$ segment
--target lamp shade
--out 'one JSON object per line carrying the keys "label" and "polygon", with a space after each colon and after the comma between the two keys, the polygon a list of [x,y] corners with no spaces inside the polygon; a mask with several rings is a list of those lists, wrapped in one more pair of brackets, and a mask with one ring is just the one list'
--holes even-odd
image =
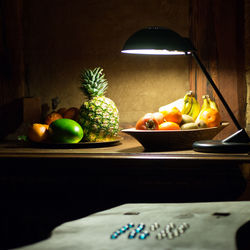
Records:
{"label": "lamp shade", "polygon": [[148,27],[138,31],[131,36],[126,42],[121,52],[125,53],[138,54],[146,54],[167,55],[189,54],[192,52],[196,51],[196,50],[189,39],[181,36],[177,33],[169,29],[161,27],[157,27]]}

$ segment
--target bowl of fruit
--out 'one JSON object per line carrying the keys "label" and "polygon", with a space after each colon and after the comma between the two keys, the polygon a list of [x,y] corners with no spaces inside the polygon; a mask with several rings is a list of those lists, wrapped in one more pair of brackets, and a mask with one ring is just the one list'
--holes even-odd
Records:
{"label": "bowl of fruit", "polygon": [[192,146],[195,141],[205,140],[209,140],[213,138],[230,123],[226,122],[222,122],[218,108],[215,102],[210,99],[208,95],[203,95],[203,103],[201,107],[192,92],[188,91],[184,97],[164,106],[160,107],[158,112],[151,113],[147,113],[137,121],[135,128],[124,129],[121,131],[130,135],[140,142],[145,149],[154,150],[177,150],[192,149]]}

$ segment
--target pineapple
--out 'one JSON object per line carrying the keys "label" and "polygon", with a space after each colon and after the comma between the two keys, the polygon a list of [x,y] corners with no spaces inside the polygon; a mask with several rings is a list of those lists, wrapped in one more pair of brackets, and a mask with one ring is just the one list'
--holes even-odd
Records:
{"label": "pineapple", "polygon": [[84,136],[83,140],[91,142],[98,142],[109,141],[113,140],[117,135],[119,131],[119,115],[118,110],[114,102],[110,99],[104,96],[106,90],[108,85],[108,81],[103,77],[106,76],[102,73],[103,69],[99,67],[92,70],[89,69],[82,71],[80,77],[81,85],[81,89],[86,96],[88,97],[88,101],[84,102],[80,108],[79,122],[82,127],[84,131]]}

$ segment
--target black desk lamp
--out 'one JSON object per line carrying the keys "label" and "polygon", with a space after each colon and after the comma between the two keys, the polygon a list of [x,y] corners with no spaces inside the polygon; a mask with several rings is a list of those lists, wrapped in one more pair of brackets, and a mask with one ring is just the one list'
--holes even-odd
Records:
{"label": "black desk lamp", "polygon": [[248,135],[245,130],[241,127],[238,121],[222,95],[196,53],[196,50],[189,39],[181,36],[175,32],[171,30],[161,27],[148,27],[138,31],[131,36],[126,42],[121,52],[124,53],[136,54],[159,55],[187,55],[191,54],[195,59],[216,93],[220,99],[231,118],[238,130],[237,132],[231,135],[225,139],[221,141],[217,140],[207,140],[194,142],[193,147],[194,151],[207,152],[228,152],[232,153],[249,152],[250,150],[250,141]]}

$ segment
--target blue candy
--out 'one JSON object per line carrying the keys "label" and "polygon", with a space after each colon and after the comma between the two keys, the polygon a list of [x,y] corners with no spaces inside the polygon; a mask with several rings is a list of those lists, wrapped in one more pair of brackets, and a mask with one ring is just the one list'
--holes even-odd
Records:
{"label": "blue candy", "polygon": [[144,234],[140,234],[139,237],[139,239],[146,239],[147,236]]}
{"label": "blue candy", "polygon": [[140,232],[145,228],[145,224],[142,223],[138,225],[136,229],[136,232]]}
{"label": "blue candy", "polygon": [[134,223],[129,223],[128,226],[130,228],[134,227]]}
{"label": "blue candy", "polygon": [[129,239],[134,239],[135,238],[137,234],[136,230],[134,230],[130,232],[128,236]]}
{"label": "blue candy", "polygon": [[114,233],[111,235],[111,239],[116,239],[119,235],[116,233]]}
{"label": "blue candy", "polygon": [[[115,232],[113,234],[112,233],[110,237],[111,239],[115,239],[117,238],[122,234],[129,230],[129,229],[134,227],[134,223],[129,223],[124,226],[123,226]],[[134,230],[130,232],[128,237],[131,239],[135,238],[138,231]],[[137,229],[139,230],[138,232],[140,232],[145,226],[144,227],[142,223],[138,225]]]}
{"label": "blue candy", "polygon": [[145,239],[150,235],[149,232],[145,231],[146,232],[142,232],[139,236],[139,239]]}

